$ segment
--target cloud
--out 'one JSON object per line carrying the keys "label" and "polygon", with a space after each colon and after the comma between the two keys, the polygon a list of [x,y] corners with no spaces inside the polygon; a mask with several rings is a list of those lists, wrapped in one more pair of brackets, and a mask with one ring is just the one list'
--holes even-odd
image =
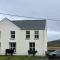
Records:
{"label": "cloud", "polygon": [[56,31],[47,31],[48,34],[56,35],[60,35],[60,32]]}
{"label": "cloud", "polygon": [[60,39],[60,32],[56,31],[50,31],[46,32],[48,33],[48,41]]}

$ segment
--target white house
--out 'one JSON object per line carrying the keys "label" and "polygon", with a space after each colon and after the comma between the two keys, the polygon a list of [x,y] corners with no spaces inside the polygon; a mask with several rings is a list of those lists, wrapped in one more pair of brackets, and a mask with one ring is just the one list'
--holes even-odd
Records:
{"label": "white house", "polygon": [[5,50],[11,48],[15,49],[15,55],[28,55],[28,50],[37,50],[37,51],[36,55],[39,56],[45,56],[45,52],[47,51],[47,31],[46,24],[46,20],[17,20],[13,21],[6,18],[4,18],[4,19],[0,21],[0,55],[5,55]]}

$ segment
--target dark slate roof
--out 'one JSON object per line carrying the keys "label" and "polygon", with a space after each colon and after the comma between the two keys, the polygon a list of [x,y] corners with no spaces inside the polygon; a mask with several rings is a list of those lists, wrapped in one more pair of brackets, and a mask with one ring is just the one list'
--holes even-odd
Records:
{"label": "dark slate roof", "polygon": [[23,30],[44,30],[45,29],[46,21],[47,20],[16,20],[11,22],[13,22],[13,23]]}

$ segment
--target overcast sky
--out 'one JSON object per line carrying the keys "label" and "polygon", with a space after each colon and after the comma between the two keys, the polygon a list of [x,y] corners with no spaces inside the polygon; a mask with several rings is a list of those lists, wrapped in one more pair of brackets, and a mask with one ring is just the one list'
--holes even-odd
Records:
{"label": "overcast sky", "polygon": [[[32,17],[46,19],[49,21],[47,21],[47,26],[48,30],[47,28],[48,32],[48,41],[53,40],[60,39],[60,20],[59,22],[60,18],[60,0],[0,0],[0,13],[8,14],[22,16],[28,17]],[[20,17],[12,16],[4,15],[0,14],[0,19],[5,18],[3,17],[7,17],[11,19],[22,19]],[[50,20],[48,20],[48,19],[52,19]],[[55,20],[59,20],[57,21],[55,21]],[[54,20],[53,22],[52,20],[53,20]]]}

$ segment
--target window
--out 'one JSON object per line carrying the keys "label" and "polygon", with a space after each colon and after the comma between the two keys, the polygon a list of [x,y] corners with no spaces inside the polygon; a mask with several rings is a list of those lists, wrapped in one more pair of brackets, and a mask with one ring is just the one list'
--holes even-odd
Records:
{"label": "window", "polygon": [[26,31],[26,39],[30,39],[30,31]]}
{"label": "window", "polygon": [[11,39],[15,39],[15,31],[11,31]]}
{"label": "window", "polygon": [[34,50],[35,52],[35,43],[34,42],[30,42],[29,44],[29,48],[32,52]]}
{"label": "window", "polygon": [[14,49],[14,53],[16,53],[16,42],[10,42],[9,44],[9,48],[12,49]]}
{"label": "window", "polygon": [[35,39],[39,39],[39,31],[35,31]]}

